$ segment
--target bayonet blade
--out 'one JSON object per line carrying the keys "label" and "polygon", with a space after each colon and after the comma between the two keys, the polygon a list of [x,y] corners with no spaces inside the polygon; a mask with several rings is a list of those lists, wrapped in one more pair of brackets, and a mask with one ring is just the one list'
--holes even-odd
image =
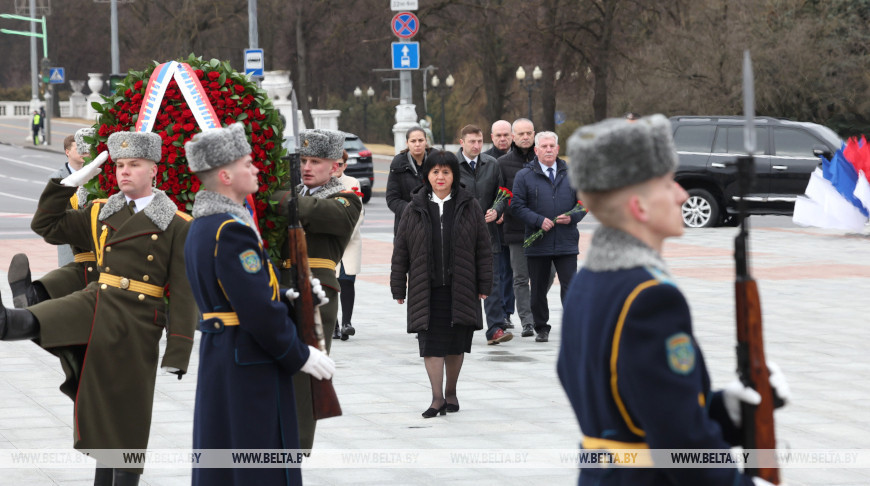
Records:
{"label": "bayonet blade", "polygon": [[754,79],[750,54],[748,49],[744,51],[743,68],[743,90],[744,112],[745,121],[744,128],[744,147],[748,155],[753,155],[756,148],[756,133],[754,125],[755,112],[754,101]]}

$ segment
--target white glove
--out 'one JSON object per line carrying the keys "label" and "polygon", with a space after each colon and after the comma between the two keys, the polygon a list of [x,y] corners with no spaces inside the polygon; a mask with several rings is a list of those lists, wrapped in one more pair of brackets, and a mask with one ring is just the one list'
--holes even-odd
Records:
{"label": "white glove", "polygon": [[293,301],[300,296],[299,292],[292,288],[289,288],[285,293],[285,297],[286,297],[288,301],[292,302]]}
{"label": "white glove", "polygon": [[767,365],[769,372],[769,382],[776,394],[783,402],[783,404],[787,403],[790,398],[790,388],[784,374],[778,365],[768,360]]}
{"label": "white glove", "polygon": [[752,388],[744,386],[740,381],[736,380],[723,387],[723,402],[730,419],[735,426],[740,427],[742,423],[741,402],[753,405],[761,404],[762,396]]}
{"label": "white glove", "polygon": [[309,346],[310,354],[308,359],[301,369],[304,372],[320,380],[331,379],[335,370],[335,362],[325,354],[315,347]]}
{"label": "white glove", "polygon": [[758,477],[754,477],[752,478],[753,484],[755,486],[775,486],[774,484],[767,481]]}
{"label": "white glove", "polygon": [[101,172],[101,165],[107,161],[109,155],[107,150],[99,154],[94,160],[74,173],[61,180],[61,184],[68,187],[79,187]]}
{"label": "white glove", "polygon": [[314,277],[310,277],[312,292],[318,299],[317,307],[321,307],[329,302],[329,299],[326,297],[325,290],[322,288],[320,280]]}

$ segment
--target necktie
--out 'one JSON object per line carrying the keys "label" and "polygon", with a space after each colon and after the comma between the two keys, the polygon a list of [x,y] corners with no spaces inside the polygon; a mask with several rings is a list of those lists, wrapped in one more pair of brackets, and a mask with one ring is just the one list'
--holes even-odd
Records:
{"label": "necktie", "polygon": [[131,215],[136,213],[136,205],[134,200],[130,200],[127,206],[129,211]]}
{"label": "necktie", "polygon": [[476,167],[476,162],[474,159],[470,161],[469,164],[473,172],[475,171]]}
{"label": "necktie", "polygon": [[554,169],[551,167],[547,169],[548,175],[551,182],[555,183]]}

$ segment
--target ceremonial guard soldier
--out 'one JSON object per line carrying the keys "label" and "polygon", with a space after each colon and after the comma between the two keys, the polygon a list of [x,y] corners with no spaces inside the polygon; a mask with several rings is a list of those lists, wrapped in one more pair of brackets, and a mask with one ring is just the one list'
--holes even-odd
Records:
{"label": "ceremonial guard soldier", "polygon": [[[312,275],[319,279],[324,288],[328,302],[320,307],[320,311],[327,352],[331,349],[331,343],[338,310],[338,293],[340,288],[336,273],[336,265],[342,258],[362,209],[362,201],[353,191],[346,191],[342,183],[330,174],[337,170],[342,154],[345,134],[339,131],[319,129],[303,130],[299,134],[302,184],[295,188],[299,197],[298,206],[299,218],[305,232],[308,251],[308,260]],[[310,379],[302,373],[294,376],[300,432],[300,442],[303,449],[310,449],[313,444],[315,427],[310,388]],[[273,197],[279,200],[279,205],[284,207],[288,194],[284,191],[278,191]],[[288,272],[283,272],[281,284],[292,288]],[[292,264],[285,257],[279,266],[287,268]]]}
{"label": "ceremonial guard soldier", "polygon": [[[65,251],[70,252],[72,261],[46,274],[36,282],[32,282],[28,257],[23,253],[14,255],[7,274],[9,283],[13,296],[13,303],[16,308],[23,308],[34,305],[50,298],[59,298],[83,289],[91,282],[99,280],[99,272],[94,253],[88,248],[64,245]],[[50,347],[49,352],[59,357],[66,379],[60,386],[60,390],[74,401],[78,386],[78,381],[86,347],[81,345]],[[79,158],[90,153],[91,145],[84,140],[85,136],[91,137],[94,133],[94,128],[82,128],[75,133],[73,145]],[[83,187],[79,187],[69,200],[68,209],[84,208],[87,204],[87,193]],[[72,173],[66,165],[51,175],[50,179],[63,179]]]}
{"label": "ceremonial guard soldier", "polygon": [[[582,468],[580,485],[754,485],[771,485],[764,480],[743,475],[733,464],[717,468],[692,467],[668,468],[655,462],[648,449],[663,450],[685,449],[726,450],[740,442],[741,402],[758,404],[762,397],[736,380],[723,390],[713,391],[703,356],[695,338],[687,301],[670,276],[661,254],[664,239],[682,235],[681,206],[688,196],[672,178],[678,162],[669,121],[659,114],[634,121],[611,119],[580,129],[569,139],[570,176],[585,205],[601,223],[593,237],[583,268],[573,279],[565,299],[562,342],[557,365],[559,378],[575,411],[583,435],[582,448],[605,452],[632,453],[637,460],[623,467]],[[788,394],[782,373],[771,374],[771,383],[783,398]]]}
{"label": "ceremonial guard soldier", "polygon": [[181,212],[167,195],[153,187],[162,145],[161,136],[150,132],[119,132],[110,135],[107,144],[114,163],[120,192],[104,200],[97,200],[84,209],[68,209],[70,199],[78,187],[97,174],[107,157],[105,153],[63,181],[51,180],[42,195],[32,225],[34,230],[49,241],[58,241],[94,251],[101,276],[83,290],[23,309],[10,309],[0,306],[0,340],[38,339],[43,348],[50,349],[61,346],[86,345],[86,357],[81,372],[75,404],[74,447],[80,450],[105,450],[91,453],[98,461],[95,485],[137,485],[143,464],[114,464],[119,456],[104,451],[112,449],[144,450],[148,445],[159,344],[165,329],[166,347],[161,365],[163,369],[181,376],[186,373],[197,319],[195,306],[185,272],[183,252],[191,217]]}
{"label": "ceremonial guard soldier", "polygon": [[[209,130],[197,135],[185,145],[188,164],[201,180],[203,189],[197,193],[193,211],[194,218],[185,247],[185,260],[193,294],[203,317],[198,326],[202,333],[194,419],[193,449],[299,449],[299,443],[292,375],[300,369],[319,379],[330,379],[334,371],[333,361],[316,348],[305,345],[288,313],[288,306],[282,303],[278,280],[250,214],[243,205],[245,197],[258,189],[257,168],[252,163],[251,148],[247,141],[243,124],[237,123],[229,127]],[[194,468],[193,485],[294,485],[302,483],[301,469],[292,467],[260,468]]]}

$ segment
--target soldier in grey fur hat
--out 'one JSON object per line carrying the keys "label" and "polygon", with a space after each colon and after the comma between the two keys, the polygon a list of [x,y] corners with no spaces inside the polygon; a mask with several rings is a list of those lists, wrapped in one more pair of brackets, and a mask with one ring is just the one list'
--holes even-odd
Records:
{"label": "soldier in grey fur hat", "polygon": [[[672,178],[678,162],[669,121],[660,114],[634,120],[611,119],[578,129],[569,139],[570,175],[584,203],[602,224],[595,232],[583,267],[571,282],[563,314],[563,337],[557,365],[558,375],[579,420],[585,449],[669,448],[678,449],[727,449],[740,440],[741,402],[759,404],[761,395],[735,381],[718,391],[712,391],[703,356],[694,337],[688,303],[670,275],[661,254],[664,239],[683,235],[681,207],[688,193]],[[591,481],[600,484],[770,485],[759,479],[745,476],[735,467],[712,469],[615,468],[602,476],[602,470],[582,469],[580,482]],[[787,386],[781,372],[771,367],[771,383],[781,396],[787,396]],[[652,458],[640,455],[638,465]]]}
{"label": "soldier in grey fur hat", "polygon": [[[95,450],[89,455],[98,461],[94,484],[136,485],[145,464],[105,464],[114,457],[101,451],[116,449],[147,449],[157,367],[181,378],[187,371],[198,316],[184,267],[184,243],[192,220],[165,193],[153,187],[163,140],[155,133],[121,132],[112,134],[107,142],[115,167],[115,176],[120,192],[91,202],[87,208],[66,210],[75,189],[99,173],[109,154],[105,151],[65,180],[52,179],[42,194],[31,228],[48,241],[66,243],[93,250],[100,280],[89,282],[87,289],[21,309],[9,309],[0,304],[0,340],[11,341],[33,339],[50,352],[72,347],[85,349],[88,365],[83,367],[82,356],[65,365],[71,390],[61,390],[75,398],[75,448]],[[166,347],[161,360],[158,345],[165,333]],[[167,287],[172,297],[165,301]]]}
{"label": "soldier in grey fur hat", "polygon": [[[339,283],[336,274],[336,268],[349,242],[362,209],[362,202],[356,194],[346,190],[340,181],[332,176],[342,155],[345,134],[339,131],[318,129],[300,131],[298,138],[302,184],[294,188],[287,188],[274,194],[272,198],[278,202],[279,210],[284,210],[290,190],[295,190],[299,196],[298,207],[299,219],[305,230],[311,274],[320,280],[330,302],[320,307],[327,352],[331,349],[337,319]],[[298,372],[294,378],[301,447],[308,450],[313,446],[315,426],[312,408],[310,378]],[[281,271],[281,284],[292,288],[289,272]],[[278,268],[290,268],[289,255],[283,254]]]}
{"label": "soldier in grey fur hat", "polygon": [[[246,197],[258,190],[258,167],[254,166],[243,123],[236,123],[228,127],[209,130],[196,135],[185,146],[189,166],[202,181],[202,189],[197,193],[193,211],[194,219],[185,246],[185,261],[194,296],[202,314],[198,389],[194,415],[193,447],[197,449],[299,448],[297,422],[291,375],[329,379],[334,371],[334,362],[321,351],[302,342],[286,305],[279,299],[281,295],[271,261],[249,212],[243,205]],[[301,484],[301,471],[281,469],[263,470],[193,468],[193,485],[230,484]],[[291,290],[286,294],[289,299],[297,295]],[[227,406],[214,407],[216,402]]]}

